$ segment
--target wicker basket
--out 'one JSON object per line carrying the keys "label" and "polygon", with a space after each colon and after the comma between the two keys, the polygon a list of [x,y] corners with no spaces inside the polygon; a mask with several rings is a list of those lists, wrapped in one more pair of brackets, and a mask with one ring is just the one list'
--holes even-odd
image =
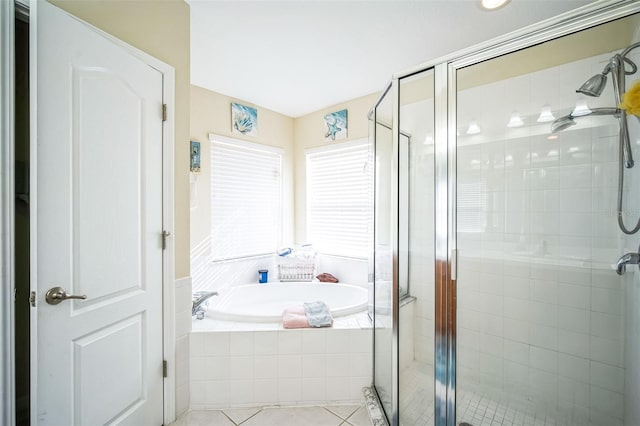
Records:
{"label": "wicker basket", "polygon": [[295,257],[282,257],[279,262],[278,267],[278,276],[280,281],[311,281],[314,279],[316,271],[316,255],[311,258],[300,259]]}

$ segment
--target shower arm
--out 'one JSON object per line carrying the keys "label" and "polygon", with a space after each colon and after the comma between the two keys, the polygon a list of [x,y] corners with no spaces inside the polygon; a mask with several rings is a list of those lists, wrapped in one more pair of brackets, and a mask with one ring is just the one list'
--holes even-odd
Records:
{"label": "shower arm", "polygon": [[584,116],[605,115],[613,115],[615,116],[621,113],[622,110],[618,108],[606,107],[602,107],[600,108],[592,108],[588,114],[580,115],[573,115],[573,112],[571,115],[572,118],[579,118]]}
{"label": "shower arm", "polygon": [[595,116],[611,115],[615,117],[621,116],[623,111],[619,108],[607,107],[601,107],[597,108],[591,108],[589,113],[583,114],[574,115],[572,111],[567,117],[571,119],[579,119],[584,117]]}

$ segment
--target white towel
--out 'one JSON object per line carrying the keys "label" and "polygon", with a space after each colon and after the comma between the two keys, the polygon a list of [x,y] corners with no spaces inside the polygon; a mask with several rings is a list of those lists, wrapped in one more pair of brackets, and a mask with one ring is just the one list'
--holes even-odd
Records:
{"label": "white towel", "polygon": [[331,326],[333,322],[332,316],[329,308],[324,302],[319,301],[304,303],[304,308],[310,327],[324,327]]}

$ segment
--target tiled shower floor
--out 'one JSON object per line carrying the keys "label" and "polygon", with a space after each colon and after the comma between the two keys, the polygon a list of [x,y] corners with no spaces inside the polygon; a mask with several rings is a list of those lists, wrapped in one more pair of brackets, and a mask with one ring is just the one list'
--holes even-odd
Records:
{"label": "tiled shower floor", "polygon": [[[457,424],[461,426],[586,426],[591,424],[587,421],[573,421],[560,420],[555,416],[548,415],[523,403],[517,404],[511,401],[495,400],[470,391],[459,390],[457,394]],[[400,425],[405,426],[434,426],[434,407],[433,366],[418,362],[414,362],[401,373],[400,382]]]}
{"label": "tiled shower floor", "polygon": [[434,426],[434,409],[433,366],[415,361],[401,373],[400,382],[400,421],[402,426]]}

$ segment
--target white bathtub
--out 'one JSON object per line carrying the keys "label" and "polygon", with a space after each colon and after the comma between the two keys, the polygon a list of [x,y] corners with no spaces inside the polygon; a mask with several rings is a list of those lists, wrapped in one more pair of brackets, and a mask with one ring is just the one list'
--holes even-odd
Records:
{"label": "white bathtub", "polygon": [[305,302],[322,301],[328,305],[334,318],[357,313],[366,309],[368,298],[368,294],[365,288],[347,284],[297,282],[271,282],[264,284],[253,284],[233,287],[213,300],[210,307],[205,308],[208,317],[221,320],[243,322],[273,322],[281,320],[283,310],[297,305],[301,305]]}

